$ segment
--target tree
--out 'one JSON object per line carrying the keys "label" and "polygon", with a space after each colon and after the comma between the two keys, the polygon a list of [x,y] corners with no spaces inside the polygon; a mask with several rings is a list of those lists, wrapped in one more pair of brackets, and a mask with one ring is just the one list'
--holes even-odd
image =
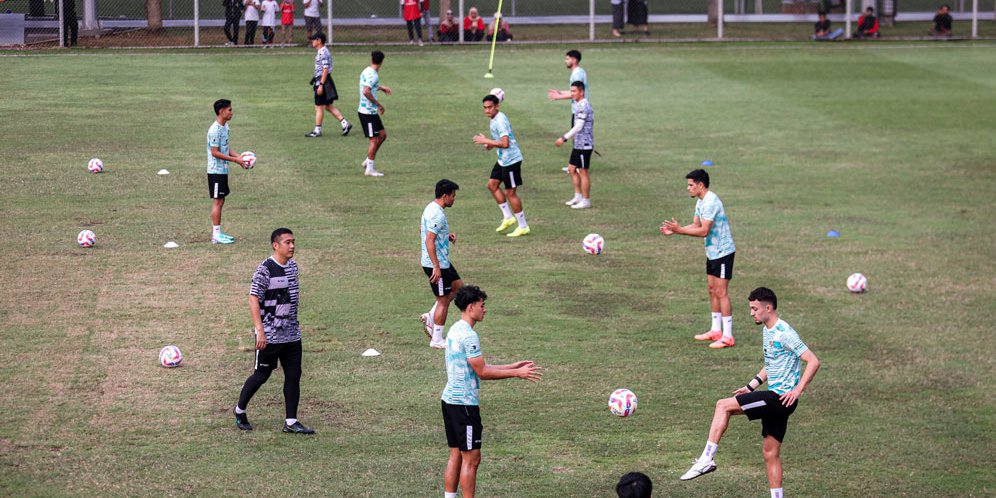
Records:
{"label": "tree", "polygon": [[145,0],[145,4],[147,20],[147,30],[151,32],[160,32],[163,28],[161,5],[161,0]]}

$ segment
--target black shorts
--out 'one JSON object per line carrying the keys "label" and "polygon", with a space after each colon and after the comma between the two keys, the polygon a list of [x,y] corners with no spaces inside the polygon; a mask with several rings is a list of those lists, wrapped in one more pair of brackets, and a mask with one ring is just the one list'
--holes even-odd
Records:
{"label": "black shorts", "polygon": [[593,150],[573,149],[570,157],[569,164],[581,169],[589,169]]}
{"label": "black shorts", "polygon": [[358,113],[359,118],[363,131],[365,137],[372,138],[378,135],[381,131],[385,129],[380,117],[378,114],[370,114]]}
{"label": "black shorts", "polygon": [[733,268],[735,252],[725,256],[712,260],[707,260],[706,269],[707,276],[709,275],[728,280],[732,279],[733,273]]}
{"label": "black shorts", "polygon": [[788,417],[793,413],[798,404],[798,400],[791,406],[785,407],[779,398],[780,395],[773,391],[756,391],[739,395],[735,397],[741,408],[749,420],[762,419],[762,437],[771,436],[781,443],[786,433]]}
{"label": "black shorts", "polygon": [[[453,282],[461,279],[455,268],[451,264],[450,268],[441,268],[441,278],[434,284],[430,282],[429,286],[435,296],[447,296],[452,290]],[[433,268],[429,267],[422,267],[427,277],[431,277]]]}
{"label": "black shorts", "polygon": [[455,405],[448,404],[444,401],[441,401],[443,417],[448,447],[453,448],[458,448],[462,451],[468,451],[481,448],[483,426],[480,417],[479,406]]}
{"label": "black shorts", "polygon": [[208,185],[210,198],[215,199],[225,198],[230,193],[228,183],[228,174],[208,174]]}
{"label": "black shorts", "polygon": [[320,17],[313,17],[305,16],[305,22],[306,30],[315,33],[322,32],[322,26]]}
{"label": "black shorts", "polygon": [[288,343],[268,343],[264,349],[256,351],[255,370],[271,371],[277,367],[278,362],[283,368],[285,372],[300,370],[303,350],[301,340]]}
{"label": "black shorts", "polygon": [[319,96],[317,81],[314,87],[314,101],[316,106],[332,105],[338,98],[337,90],[332,78],[328,77],[323,87],[323,94]]}
{"label": "black shorts", "polygon": [[503,183],[506,189],[513,189],[522,185],[523,183],[521,175],[521,160],[511,165],[503,167],[498,163],[496,162],[490,174],[490,179],[499,180]]}

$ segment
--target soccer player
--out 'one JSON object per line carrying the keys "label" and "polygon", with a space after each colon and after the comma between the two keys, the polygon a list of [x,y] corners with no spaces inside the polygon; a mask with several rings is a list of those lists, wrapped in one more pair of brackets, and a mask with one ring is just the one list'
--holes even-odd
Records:
{"label": "soccer player", "polygon": [[359,85],[360,94],[358,111],[360,122],[364,130],[364,134],[369,140],[369,144],[367,156],[362,165],[364,169],[364,175],[378,177],[384,175],[375,169],[374,164],[377,152],[382,144],[387,139],[387,134],[379,115],[384,113],[385,109],[377,99],[377,92],[379,88],[387,95],[392,95],[392,89],[379,83],[379,69],[383,63],[385,56],[380,50],[376,50],[371,53],[371,65],[364,69],[360,76]]}
{"label": "soccer player", "polygon": [[691,197],[697,198],[693,222],[685,226],[680,225],[674,218],[663,222],[660,230],[665,235],[679,234],[705,238],[706,269],[711,309],[712,325],[710,331],[693,336],[697,340],[712,341],[708,347],[716,349],[735,346],[735,342],[732,331],[732,309],[728,293],[728,284],[733,275],[733,266],[736,248],[731,233],[728,219],[722,202],[717,195],[709,190],[710,181],[708,173],[701,169],[697,169],[686,175],[688,191]]}
{"label": "soccer player", "polygon": [[639,472],[631,472],[622,476],[616,486],[616,491],[618,498],[652,498],[652,482],[648,476]]}
{"label": "soccer player", "polygon": [[[586,94],[590,94],[586,73],[586,71],[579,65],[582,57],[580,51],[576,50],[569,50],[565,56],[565,65],[567,69],[571,71],[567,84],[571,85],[576,81],[580,81],[585,84]],[[564,90],[550,89],[548,92],[548,97],[551,101],[569,99],[573,99],[570,89]],[[572,113],[570,126],[573,127],[574,123],[577,102],[572,100]],[[569,172],[569,167],[564,166],[563,171]]]}
{"label": "soccer player", "polygon": [[252,430],[246,411],[249,402],[277,366],[278,360],[284,372],[285,423],[282,431],[287,433],[314,434],[314,430],[303,425],[296,417],[299,401],[302,358],[302,342],[297,314],[299,299],[298,267],[293,258],[295,251],[295,239],[291,229],[279,228],[271,233],[272,255],[261,263],[254,273],[250,289],[249,304],[254,325],[256,353],[254,372],[245,382],[234,412],[237,427],[242,430]]}
{"label": "soccer player", "polygon": [[443,331],[452,295],[463,286],[463,282],[449,258],[449,245],[457,240],[456,235],[450,232],[444,209],[453,206],[459,185],[447,179],[442,179],[435,185],[435,200],[429,203],[424,209],[421,220],[421,265],[429,280],[429,285],[436,299],[429,312],[422,314],[421,319],[430,338],[430,347],[440,349],[446,346],[443,340]]}
{"label": "soccer player", "polygon": [[574,100],[574,120],[573,127],[565,134],[556,140],[555,145],[559,147],[568,140],[573,139],[573,149],[569,161],[568,170],[572,178],[574,189],[574,196],[564,204],[576,209],[586,209],[591,207],[590,198],[590,181],[589,172],[591,157],[593,150],[593,110],[589,102],[585,97],[585,83],[578,81],[571,83],[571,93]]}
{"label": "soccer player", "polygon": [[215,244],[231,244],[235,242],[235,238],[222,232],[221,227],[222,209],[229,191],[228,180],[228,161],[235,162],[244,168],[248,168],[248,163],[242,160],[240,154],[232,154],[230,151],[228,122],[233,116],[231,101],[224,99],[215,100],[213,107],[217,117],[210,127],[207,133],[207,170],[209,194],[213,201],[211,211],[211,217],[213,228],[211,241]]}
{"label": "soccer player", "polygon": [[[798,400],[814,377],[820,366],[820,361],[801,339],[796,331],[778,316],[776,294],[771,290],[761,286],[751,292],[748,298],[751,315],[757,324],[763,324],[762,335],[764,366],[748,384],[734,391],[734,397],[721,399],[717,402],[705,449],[689,471],[682,476],[680,480],[690,480],[717,469],[714,456],[719,441],[727,427],[731,416],[743,414],[750,420],[762,419],[763,451],[772,498],[783,498],[780,448],[786,432],[788,418],[796,409]],[[755,391],[766,380],[769,388],[765,391]],[[804,372],[800,374],[800,360],[806,362],[807,366]]]}
{"label": "soccer player", "polygon": [[[493,167],[487,187],[491,192],[503,215],[503,220],[496,231],[503,232],[518,222],[518,227],[506,236],[511,237],[520,237],[531,232],[526,220],[521,200],[516,193],[517,188],[522,185],[521,169],[522,155],[508,119],[499,109],[499,99],[493,95],[488,95],[483,98],[484,113],[490,118],[490,131],[492,140],[480,133],[473,137],[474,143],[481,145],[487,150],[497,148],[498,159]],[[498,188],[501,183],[505,186],[504,193]]]}
{"label": "soccer player", "polygon": [[464,498],[474,498],[477,470],[480,463],[480,451],[482,440],[482,425],[478,403],[480,380],[493,380],[519,377],[536,383],[542,376],[541,368],[530,361],[521,361],[504,365],[488,365],[482,353],[479,337],[473,327],[484,319],[486,294],[476,286],[468,285],[456,292],[455,302],[461,313],[461,320],[451,326],[446,338],[446,356],[445,360],[448,380],[441,397],[442,412],[447,440],[450,452],[445,472],[444,485],[445,498],[456,498],[459,484]]}
{"label": "soccer player", "polygon": [[[324,113],[326,109],[339,121],[342,127],[342,135],[347,136],[352,126],[335,106],[334,101],[338,99],[337,89],[330,74],[333,68],[333,60],[326,43],[326,35],[319,30],[308,38],[317,52],[315,58],[314,76],[312,81],[314,88],[315,116],[315,129],[305,137],[321,137]],[[316,4],[318,0],[313,0]]]}

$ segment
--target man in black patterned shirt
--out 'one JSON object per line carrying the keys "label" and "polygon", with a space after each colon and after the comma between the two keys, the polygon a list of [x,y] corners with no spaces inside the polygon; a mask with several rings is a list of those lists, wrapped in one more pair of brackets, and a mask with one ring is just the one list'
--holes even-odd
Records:
{"label": "man in black patterned shirt", "polygon": [[302,347],[300,330],[297,316],[299,297],[298,270],[294,260],[295,240],[292,231],[286,228],[278,228],[270,235],[274,254],[262,262],[256,270],[252,280],[249,301],[255,331],[256,351],[254,372],[245,382],[237,405],[233,410],[238,428],[242,430],[253,430],[246,413],[247,405],[256,392],[267,380],[279,361],[284,371],[285,423],[282,432],[308,434],[314,434],[313,430],[297,421],[297,411],[300,395]]}

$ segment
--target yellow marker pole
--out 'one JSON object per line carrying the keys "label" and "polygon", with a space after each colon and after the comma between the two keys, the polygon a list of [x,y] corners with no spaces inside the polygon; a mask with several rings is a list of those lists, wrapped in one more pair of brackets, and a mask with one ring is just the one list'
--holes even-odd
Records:
{"label": "yellow marker pole", "polygon": [[488,79],[494,78],[493,71],[493,65],[496,43],[501,26],[501,18],[502,0],[499,0],[498,7],[498,11],[495,18],[495,29],[492,35],[491,51],[490,54],[488,72],[483,76]]}

